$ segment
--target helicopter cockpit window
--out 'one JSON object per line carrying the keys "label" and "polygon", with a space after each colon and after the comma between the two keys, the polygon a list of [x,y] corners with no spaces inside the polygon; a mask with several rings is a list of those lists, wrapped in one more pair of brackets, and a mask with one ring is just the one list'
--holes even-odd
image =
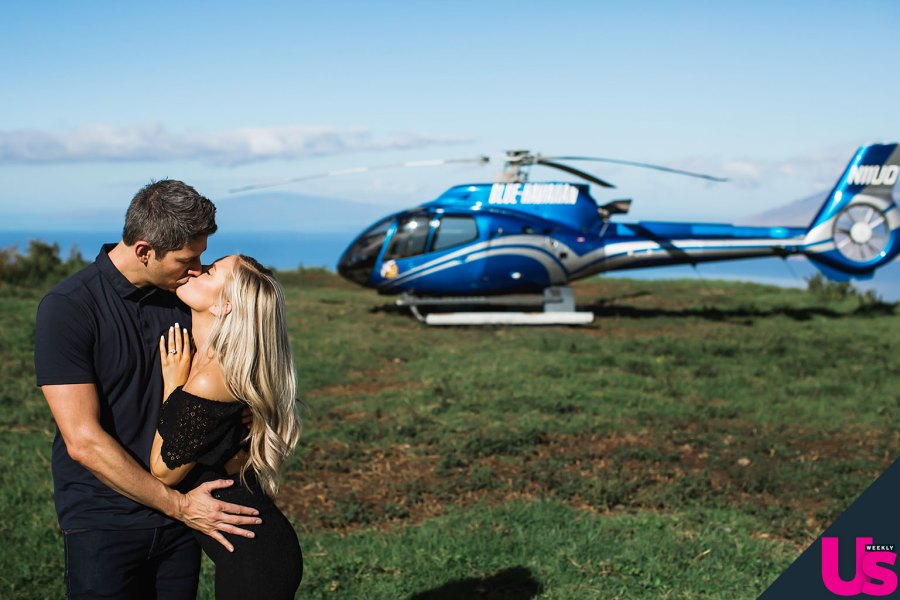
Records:
{"label": "helicopter cockpit window", "polygon": [[338,269],[343,276],[363,285],[368,280],[387,233],[394,218],[388,218],[374,225],[360,236],[341,258]]}
{"label": "helicopter cockpit window", "polygon": [[409,217],[400,221],[385,255],[385,259],[396,259],[424,254],[430,226],[430,218],[425,215]]}
{"label": "helicopter cockpit window", "polygon": [[478,237],[477,227],[474,218],[467,216],[444,216],[440,221],[435,233],[434,241],[432,245],[432,251],[438,251],[465,243],[473,240]]}

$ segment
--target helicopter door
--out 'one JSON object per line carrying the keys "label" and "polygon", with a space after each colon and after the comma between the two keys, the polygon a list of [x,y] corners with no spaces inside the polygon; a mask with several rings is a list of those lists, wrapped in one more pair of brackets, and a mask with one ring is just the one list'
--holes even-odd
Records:
{"label": "helicopter door", "polygon": [[433,233],[429,252],[427,256],[435,271],[429,282],[429,293],[437,295],[476,294],[480,288],[485,261],[479,256],[483,250],[479,245],[480,238],[477,219],[470,215],[441,214],[432,221]]}
{"label": "helicopter door", "polygon": [[384,255],[381,270],[382,277],[393,280],[406,290],[430,295],[451,294],[476,286],[480,277],[483,261],[466,262],[459,257],[468,243],[478,241],[478,229],[474,218],[467,215],[420,214],[401,219]]}
{"label": "helicopter door", "polygon": [[399,220],[382,258],[380,273],[382,277],[391,280],[408,272],[421,264],[431,234],[431,215],[425,214],[419,214],[405,217]]}

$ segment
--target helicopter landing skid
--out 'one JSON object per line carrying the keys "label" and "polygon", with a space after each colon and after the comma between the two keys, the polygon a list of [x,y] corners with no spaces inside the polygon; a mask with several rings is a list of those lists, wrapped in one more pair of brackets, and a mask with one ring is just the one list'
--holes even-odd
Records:
{"label": "helicopter landing skid", "polygon": [[[396,306],[407,306],[418,320],[429,325],[441,326],[458,325],[493,325],[498,324],[521,325],[566,325],[585,324],[593,322],[594,312],[576,311],[573,290],[569,287],[547,287],[541,295],[516,296],[434,297],[418,297],[405,293],[396,302]],[[433,313],[422,315],[418,308],[426,306],[439,307],[484,305],[482,306],[500,305],[505,306],[542,304],[543,312],[488,312],[484,311]]]}

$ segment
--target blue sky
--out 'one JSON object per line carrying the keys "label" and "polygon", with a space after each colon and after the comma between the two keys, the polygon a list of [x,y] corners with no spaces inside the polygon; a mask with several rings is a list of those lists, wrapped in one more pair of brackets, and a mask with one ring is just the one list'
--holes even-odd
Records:
{"label": "blue sky", "polygon": [[[138,187],[155,177],[183,178],[214,200],[225,197],[229,188],[348,166],[497,153],[508,148],[528,148],[546,154],[589,154],[665,164],[732,177],[730,184],[714,184],[614,166],[593,171],[619,185],[612,197],[633,197],[635,218],[729,221],[827,189],[860,143],[900,140],[900,76],[900,2],[886,0],[851,2],[447,2],[271,2],[117,3],[4,2],[0,33],[0,214],[66,213],[123,208]],[[455,167],[396,171],[312,181],[284,191],[345,198],[398,209],[433,198],[451,184],[491,180],[495,168]],[[552,171],[535,171],[532,179],[558,179]]]}

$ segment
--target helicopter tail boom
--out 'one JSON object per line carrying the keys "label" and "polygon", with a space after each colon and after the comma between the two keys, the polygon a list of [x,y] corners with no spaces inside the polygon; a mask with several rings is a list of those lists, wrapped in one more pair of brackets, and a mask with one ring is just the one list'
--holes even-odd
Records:
{"label": "helicopter tail boom", "polygon": [[893,191],[900,174],[900,146],[895,143],[864,146],[859,149],[812,222],[804,239],[804,253],[829,278],[839,280],[854,278],[865,279],[871,277],[875,269],[893,260],[900,252],[900,210],[894,200]]}

